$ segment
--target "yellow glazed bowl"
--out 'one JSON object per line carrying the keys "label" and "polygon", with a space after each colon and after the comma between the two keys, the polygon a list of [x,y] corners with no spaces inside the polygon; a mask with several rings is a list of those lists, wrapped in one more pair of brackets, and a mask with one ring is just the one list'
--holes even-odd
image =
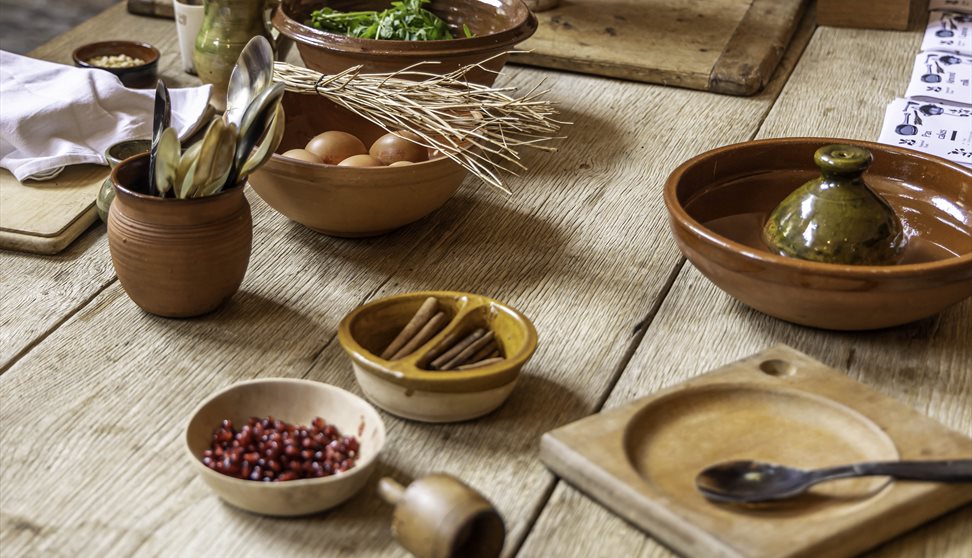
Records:
{"label": "yellow glazed bowl", "polygon": [[[385,427],[377,410],[358,396],[337,387],[315,381],[281,378],[270,378],[243,382],[232,385],[210,397],[195,410],[185,429],[184,440],[192,466],[215,493],[229,504],[250,512],[274,516],[297,516],[315,513],[337,506],[350,498],[363,487],[376,465],[378,456],[385,442]],[[238,479],[209,469],[201,460],[202,453],[210,447],[212,432],[225,419],[232,420],[235,425],[243,425],[250,416],[263,417],[269,416],[292,423],[308,424],[318,415],[345,435],[355,435],[361,448],[358,460],[352,469],[328,477],[278,482],[264,482]]]}
{"label": "yellow glazed bowl", "polygon": [[[363,392],[374,404],[395,415],[408,419],[436,423],[468,420],[487,414],[501,405],[509,396],[516,384],[521,368],[533,354],[537,345],[537,333],[531,321],[517,310],[493,299],[473,294],[447,291],[428,291],[402,294],[376,300],[357,308],[342,320],[338,333],[340,343],[351,359],[355,376]],[[502,362],[467,371],[435,371],[424,369],[426,354],[448,335],[455,331],[471,331],[482,327],[493,331],[505,357]],[[385,360],[378,356],[411,318],[427,297],[435,297],[450,319],[447,326],[412,354],[394,361]]]}

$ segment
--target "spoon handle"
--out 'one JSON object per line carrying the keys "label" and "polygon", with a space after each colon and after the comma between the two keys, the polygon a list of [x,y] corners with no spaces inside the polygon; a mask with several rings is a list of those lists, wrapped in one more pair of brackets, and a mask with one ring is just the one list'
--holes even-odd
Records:
{"label": "spoon handle", "polygon": [[897,479],[908,480],[967,483],[972,481],[972,459],[961,459],[959,460],[924,461],[904,461],[870,462],[818,470],[814,472],[815,483],[833,479],[864,476],[889,476]]}

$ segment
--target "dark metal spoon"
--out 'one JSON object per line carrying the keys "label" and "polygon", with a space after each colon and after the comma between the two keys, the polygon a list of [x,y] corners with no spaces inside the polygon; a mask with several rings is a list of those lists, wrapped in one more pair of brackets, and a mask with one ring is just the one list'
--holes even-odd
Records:
{"label": "dark metal spoon", "polygon": [[696,486],[705,497],[713,501],[732,503],[751,503],[783,499],[799,495],[812,486],[825,481],[864,476],[887,476],[901,480],[906,480],[967,483],[972,481],[972,460],[868,462],[813,470],[806,470],[756,461],[734,461],[721,463],[705,469],[696,476]]}
{"label": "dark metal spoon", "polygon": [[153,196],[158,195],[156,183],[155,172],[156,162],[158,154],[158,147],[163,131],[170,126],[171,118],[171,103],[169,93],[167,88],[163,82],[159,80],[157,86],[155,98],[153,121],[153,135],[150,153],[148,185],[148,194]]}

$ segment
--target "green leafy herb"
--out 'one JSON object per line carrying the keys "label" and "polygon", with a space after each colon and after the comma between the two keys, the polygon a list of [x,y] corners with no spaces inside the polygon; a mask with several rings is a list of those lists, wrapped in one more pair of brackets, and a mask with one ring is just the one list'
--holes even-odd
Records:
{"label": "green leafy herb", "polygon": [[[391,7],[381,12],[373,11],[342,12],[326,7],[312,12],[309,25],[322,30],[359,38],[393,40],[434,40],[455,39],[446,22],[421,6],[431,0],[403,0],[391,2]],[[466,38],[474,36],[465,23],[462,28]]]}

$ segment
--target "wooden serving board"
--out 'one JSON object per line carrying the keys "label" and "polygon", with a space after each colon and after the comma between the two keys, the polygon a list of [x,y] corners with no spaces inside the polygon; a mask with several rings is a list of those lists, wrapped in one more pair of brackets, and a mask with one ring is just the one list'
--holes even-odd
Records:
{"label": "wooden serving board", "polygon": [[533,37],[517,48],[531,52],[515,55],[512,61],[524,64],[737,95],[750,95],[760,91],[770,78],[791,38],[805,7],[804,0],[697,0],[681,2],[666,0],[561,0],[558,8],[538,13],[539,28]]}
{"label": "wooden serving board", "polygon": [[55,254],[62,250],[98,219],[95,202],[100,186],[109,173],[108,166],[86,165],[70,166],[53,180],[20,182],[7,170],[0,168],[0,248],[44,254]]}
{"label": "wooden serving board", "polygon": [[809,468],[872,460],[972,458],[972,439],[949,429],[908,407],[788,347],[781,345],[619,408],[589,417],[543,435],[540,458],[552,471],[621,516],[684,555],[722,557],[838,557],[855,555],[972,499],[972,486],[890,481],[881,478],[851,479],[823,484],[799,499],[747,508],[709,503],[694,488],[694,476],[707,465],[727,460],[754,459]]}

